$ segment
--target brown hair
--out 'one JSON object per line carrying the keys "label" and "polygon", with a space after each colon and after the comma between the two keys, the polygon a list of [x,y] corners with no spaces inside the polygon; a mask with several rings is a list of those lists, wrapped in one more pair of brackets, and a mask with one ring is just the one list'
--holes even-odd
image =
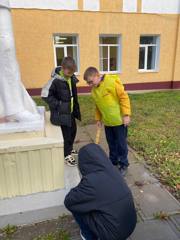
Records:
{"label": "brown hair", "polygon": [[75,72],[77,68],[76,65],[75,61],[72,57],[68,56],[68,57],[63,58],[61,65],[62,67],[67,69],[73,72]]}
{"label": "brown hair", "polygon": [[98,70],[94,67],[89,67],[89,69],[88,67],[84,73],[84,77],[83,75],[84,79],[85,80],[87,81],[89,79],[87,78],[93,75],[98,74],[99,74]]}

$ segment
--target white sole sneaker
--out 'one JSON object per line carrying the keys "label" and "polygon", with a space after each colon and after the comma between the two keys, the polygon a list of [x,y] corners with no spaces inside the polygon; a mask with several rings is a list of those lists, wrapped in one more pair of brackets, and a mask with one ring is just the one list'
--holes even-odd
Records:
{"label": "white sole sneaker", "polygon": [[71,153],[73,155],[78,155],[78,154],[77,150],[72,150]]}
{"label": "white sole sneaker", "polygon": [[77,166],[77,162],[76,162],[74,157],[71,155],[69,155],[65,157],[65,162],[68,166],[72,167]]}
{"label": "white sole sneaker", "polygon": [[81,230],[80,232],[80,238],[81,236],[82,240],[86,240],[84,236],[83,237]]}

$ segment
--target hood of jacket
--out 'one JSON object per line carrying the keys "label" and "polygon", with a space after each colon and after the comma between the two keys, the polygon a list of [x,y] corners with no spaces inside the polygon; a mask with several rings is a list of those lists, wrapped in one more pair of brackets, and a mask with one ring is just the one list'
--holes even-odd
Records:
{"label": "hood of jacket", "polygon": [[93,144],[89,144],[81,148],[79,152],[79,168],[82,175],[85,176],[93,172],[102,171],[110,171],[112,168],[113,167],[111,163],[106,154],[99,145],[95,144],[91,143]]}

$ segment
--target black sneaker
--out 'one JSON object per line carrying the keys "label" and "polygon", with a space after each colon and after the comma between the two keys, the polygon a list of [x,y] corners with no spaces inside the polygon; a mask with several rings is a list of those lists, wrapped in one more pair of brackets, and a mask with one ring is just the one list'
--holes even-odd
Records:
{"label": "black sneaker", "polygon": [[122,176],[125,177],[127,173],[128,169],[128,166],[121,166],[119,169]]}

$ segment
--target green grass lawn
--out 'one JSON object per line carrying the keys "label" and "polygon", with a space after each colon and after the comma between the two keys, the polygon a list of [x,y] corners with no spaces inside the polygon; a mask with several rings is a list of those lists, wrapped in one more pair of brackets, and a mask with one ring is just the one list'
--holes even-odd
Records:
{"label": "green grass lawn", "polygon": [[143,94],[139,95],[131,95],[133,115],[131,125],[129,129],[129,142],[130,146],[136,150],[139,154],[143,156],[146,161],[151,167],[152,171],[157,174],[162,183],[168,186],[177,198],[180,198],[180,128],[180,92],[176,91],[177,92],[163,92]]}
{"label": "green grass lawn", "polygon": [[[156,174],[163,184],[167,185],[173,194],[178,198],[180,198],[180,91],[171,91],[167,92],[161,92],[138,94],[132,94],[130,95],[132,107],[132,121],[129,130],[129,135],[128,139],[129,145],[139,153],[146,161],[151,168],[152,171]],[[94,123],[94,106],[92,98],[89,96],[81,96],[79,97],[82,115],[82,124],[84,125]],[[41,100],[36,98],[36,102],[41,105]]]}

